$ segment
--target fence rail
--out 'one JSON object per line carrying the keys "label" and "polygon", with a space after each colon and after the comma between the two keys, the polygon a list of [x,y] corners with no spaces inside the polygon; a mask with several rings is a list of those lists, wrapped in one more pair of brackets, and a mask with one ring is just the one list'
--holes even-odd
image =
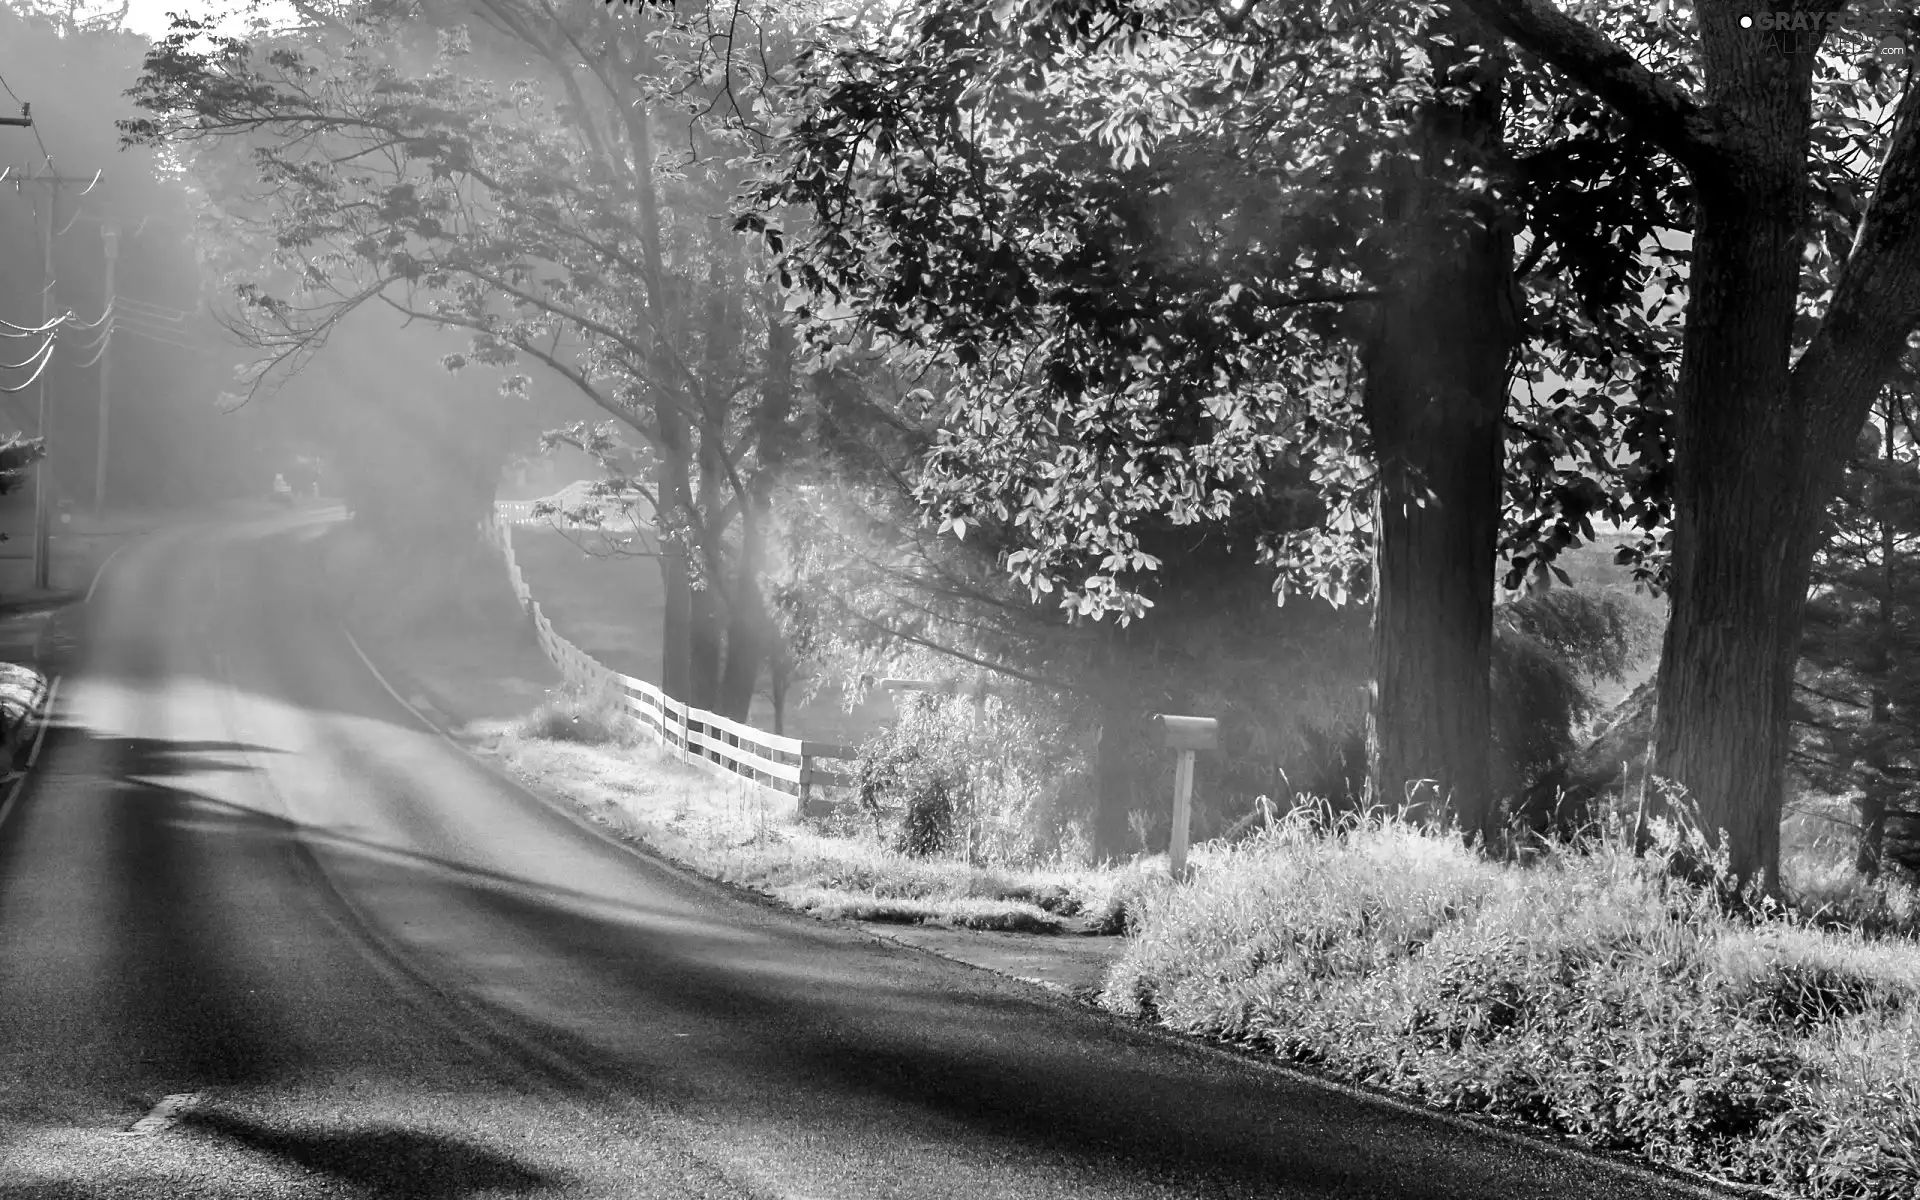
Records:
{"label": "fence rail", "polygon": [[494,515],[483,523],[483,532],[502,555],[515,594],[532,623],[538,645],[570,685],[586,690],[610,690],[622,705],[677,758],[727,778],[750,781],[783,794],[796,795],[804,807],[816,789],[847,785],[847,777],[827,769],[823,763],[852,758],[855,751],[835,744],[771,734],[670,698],[657,685],[608,669],[556,631],[532,595],[514,555],[511,534],[512,525],[547,523],[532,516],[533,501],[496,503]]}
{"label": "fence rail", "polygon": [[501,523],[508,525],[537,525],[569,530],[599,532],[614,535],[623,535],[638,532],[639,528],[632,516],[615,510],[612,515],[597,524],[568,520],[560,510],[545,516],[536,516],[533,511],[537,500],[518,501],[496,501],[494,508],[496,517]]}
{"label": "fence rail", "polygon": [[502,501],[495,504],[495,514],[497,522],[504,525],[515,525],[539,523],[533,514],[534,501]]}

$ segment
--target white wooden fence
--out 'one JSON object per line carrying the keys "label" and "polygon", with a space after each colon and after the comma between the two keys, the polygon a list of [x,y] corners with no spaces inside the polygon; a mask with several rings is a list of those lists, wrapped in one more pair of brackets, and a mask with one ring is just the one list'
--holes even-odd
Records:
{"label": "white wooden fence", "polygon": [[[498,522],[507,525],[519,525],[539,523],[533,515],[534,501],[504,501],[495,503],[495,512]],[[562,523],[557,514],[551,519],[556,523]]]}
{"label": "white wooden fence", "polygon": [[494,509],[499,520],[507,525],[540,525],[554,528],[621,535],[638,532],[632,514],[616,510],[606,516],[604,523],[599,525],[578,523],[566,520],[558,511],[544,517],[536,517],[533,512],[536,501],[497,501]]}
{"label": "white wooden fence", "polygon": [[532,596],[512,550],[511,526],[547,523],[532,516],[533,501],[497,503],[494,517],[483,524],[484,533],[503,555],[516,597],[532,622],[538,644],[568,683],[586,691],[608,690],[677,758],[727,778],[747,780],[799,799],[803,809],[818,788],[845,785],[850,780],[823,767],[825,762],[853,758],[853,749],[828,743],[774,735],[671,699],[653,684],[613,671],[589,656],[557,632]]}

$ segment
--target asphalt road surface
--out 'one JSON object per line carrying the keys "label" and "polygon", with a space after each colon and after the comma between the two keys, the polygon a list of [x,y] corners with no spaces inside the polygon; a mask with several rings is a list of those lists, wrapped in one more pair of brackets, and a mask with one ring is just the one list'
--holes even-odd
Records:
{"label": "asphalt road surface", "polygon": [[136,543],[109,566],[91,603],[62,615],[70,644],[54,729],[0,836],[0,1197],[763,1197],[775,1200],[935,1197],[1656,1197],[1689,1193],[1632,1173],[1356,1098],[1260,1065],[1137,1030],[1017,983],[749,902],[604,838],[585,823],[497,779],[414,721],[357,659],[332,618],[305,542],[324,528],[311,517],[284,516],[171,530]]}

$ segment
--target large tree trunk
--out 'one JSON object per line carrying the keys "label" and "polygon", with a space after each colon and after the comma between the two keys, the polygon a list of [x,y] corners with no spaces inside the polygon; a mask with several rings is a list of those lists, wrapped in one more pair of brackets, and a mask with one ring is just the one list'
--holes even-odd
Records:
{"label": "large tree trunk", "polygon": [[[1708,837],[1724,836],[1735,876],[1775,886],[1790,722],[1790,701],[1810,572],[1826,496],[1810,512],[1804,507],[1812,472],[1805,412],[1792,401],[1789,357],[1800,272],[1807,121],[1806,81],[1772,71],[1740,80],[1743,108],[1766,119],[1777,148],[1745,157],[1722,178],[1698,179],[1687,318],[1677,398],[1671,610],[1660,666],[1654,773],[1683,786]],[[1851,449],[1858,424],[1845,437]]]}
{"label": "large tree trunk", "polygon": [[791,670],[785,655],[776,650],[769,658],[768,671],[769,694],[772,710],[774,736],[785,736],[786,701],[791,681]]}
{"label": "large tree trunk", "polygon": [[706,621],[702,620],[701,594],[693,587],[693,498],[691,474],[692,446],[684,392],[675,382],[673,341],[682,297],[680,281],[668,270],[663,253],[659,201],[654,178],[650,110],[641,102],[624,103],[620,121],[629,141],[632,193],[641,217],[642,249],[647,285],[646,312],[653,326],[653,358],[649,365],[656,377],[652,442],[657,456],[654,522],[664,586],[661,688],[670,698],[702,707],[701,692],[710,702],[715,685],[713,667],[702,667],[703,640],[717,642],[717,631],[703,632],[711,623],[711,594],[706,594]]}
{"label": "large tree trunk", "polygon": [[723,627],[717,596],[711,586],[692,588],[690,598],[690,614],[687,644],[689,667],[688,689],[684,701],[699,709],[714,711],[718,704],[723,648]]}
{"label": "large tree trunk", "polygon": [[729,621],[726,634],[725,663],[719,686],[718,714],[743,722],[748,718],[763,663],[767,660],[772,631],[759,583],[764,536],[764,521],[756,503],[743,506],[740,557],[729,599]]}
{"label": "large tree trunk", "polygon": [[695,634],[698,595],[693,585],[695,570],[689,527],[691,506],[690,455],[689,434],[683,412],[669,400],[656,401],[656,448],[658,464],[654,481],[659,504],[654,521],[664,585],[665,602],[662,631],[663,692],[677,701],[699,704],[693,698],[696,677]]}
{"label": "large tree trunk", "polygon": [[[1508,361],[1519,335],[1511,274],[1512,231],[1493,204],[1461,205],[1454,187],[1465,167],[1498,159],[1503,63],[1489,61],[1471,101],[1459,107],[1433,104],[1420,116],[1415,153],[1409,156],[1392,202],[1407,252],[1389,295],[1380,302],[1366,357],[1365,413],[1379,468],[1375,497],[1373,687],[1368,722],[1369,783],[1376,801],[1400,807],[1416,818],[1448,811],[1472,835],[1492,839],[1499,829],[1489,772],[1491,632]],[[1437,71],[1461,56],[1434,46]]]}
{"label": "large tree trunk", "polygon": [[[771,667],[780,659],[778,634],[761,589],[773,485],[788,459],[791,434],[786,426],[793,407],[795,339],[782,311],[780,295],[770,292],[766,298],[767,344],[759,401],[753,413],[759,464],[746,483],[745,494],[738,497],[741,511],[741,543],[731,591],[726,670],[721,683],[722,713],[745,721],[764,662]],[[773,679],[776,734],[783,723],[785,676],[777,671]]]}
{"label": "large tree trunk", "polygon": [[684,556],[677,553],[667,553],[664,548],[658,560],[663,582],[662,673],[659,685],[669,698],[684,701],[690,693],[691,657],[692,593]]}
{"label": "large tree trunk", "polygon": [[1656,770],[1691,794],[1708,829],[1725,830],[1731,867],[1741,880],[1777,887],[1779,825],[1789,744],[1788,702],[1811,569],[1826,506],[1869,410],[1920,321],[1920,88],[1908,86],[1897,106],[1876,190],[1806,352],[1789,369],[1804,220],[1816,37],[1758,38],[1738,26],[1746,18],[1737,5],[1698,6],[1702,84],[1698,100],[1650,73],[1586,25],[1534,0],[1464,0],[1506,33],[1627,113],[1691,174],[1697,200],[1687,320],[1677,407],[1672,611],[1659,676]]}
{"label": "large tree trunk", "polygon": [[725,660],[719,682],[715,713],[743,723],[748,720],[762,667],[766,660],[767,639],[765,635],[763,614],[759,613],[759,597],[757,586],[744,585],[746,594],[737,593],[725,636]]}

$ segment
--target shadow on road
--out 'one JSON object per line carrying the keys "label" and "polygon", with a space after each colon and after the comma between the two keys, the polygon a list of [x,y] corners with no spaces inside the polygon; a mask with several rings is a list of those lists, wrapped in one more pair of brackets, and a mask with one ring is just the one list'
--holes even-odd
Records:
{"label": "shadow on road", "polygon": [[250,1150],[304,1170],[327,1175],[362,1189],[371,1200],[461,1200],[479,1193],[533,1194],[568,1185],[570,1179],[534,1168],[502,1152],[447,1134],[382,1125],[340,1130],[320,1130],[265,1125],[234,1114],[216,1110],[190,1113],[181,1118],[180,1126],[216,1135]]}
{"label": "shadow on road", "polygon": [[[285,1083],[339,1066],[403,1081],[407,1072],[392,1052],[332,1035],[311,1011],[296,1019],[273,979],[327,979],[344,1016],[392,995],[341,939],[302,935],[328,887],[314,871],[429,925],[455,955],[485,961],[486,984],[523,979],[523,1004],[503,1004],[466,988],[465,1010],[485,1013],[497,1051],[531,1044],[571,1065],[562,1073],[525,1059],[526,1077],[560,1093],[598,1092],[842,1144],[941,1145],[961,1130],[1002,1148],[1149,1186],[1170,1184],[1199,1167],[1227,1194],[1462,1197],[1496,1194],[1445,1169],[1454,1133],[1332,1092],[1145,1039],[1102,1019],[1037,1000],[985,976],[754,909],[575,831],[569,864],[613,853],[632,884],[565,886],[297,822],[180,785],[182,775],[248,769],[216,758],[254,748],[238,744],[92,736],[75,728],[66,736],[95,766],[112,887],[118,1065],[171,1088]],[[350,1133],[299,1133],[204,1113],[198,1126],[394,1197],[461,1197],[490,1186],[530,1187],[509,1158],[395,1127]],[[22,858],[17,829],[0,838],[0,902]],[[30,821],[55,819],[72,794],[38,795],[25,811]]]}
{"label": "shadow on road", "polygon": [[[103,736],[78,725],[63,731],[56,772],[30,793],[19,826],[0,831],[0,966],[26,944],[8,929],[58,893],[90,906],[94,888],[110,889],[102,919],[76,921],[72,959],[39,956],[44,972],[72,972],[71,982],[0,971],[0,1010],[22,1014],[19,1028],[0,1023],[0,1062],[60,995],[106,995],[86,1070],[96,1079],[117,1072],[175,1089],[288,1082],[349,1068],[366,1078],[411,1079],[405,1038],[434,1036],[431,1026],[361,1018],[393,1007],[395,989],[367,969],[369,949],[333,932],[355,918],[335,910],[316,923],[336,883],[387,926],[409,916],[447,955],[434,991],[463,992],[455,1022],[483,1014],[493,1050],[533,1044],[571,1069],[548,1074],[531,1060],[516,1081],[667,1106],[715,1122],[878,1157],[964,1147],[1129,1183],[1143,1193],[1205,1177],[1220,1196],[1469,1197],[1539,1195],[1540,1158],[1484,1145],[1469,1153],[1459,1131],[1197,1050],[1165,1046],[1096,1016],[1039,1000],[998,980],[723,897],[667,866],[624,853],[549,812],[535,823],[477,802],[450,822],[493,812],[521,839],[526,875],[487,867],[482,853],[438,855],[288,818],[213,795],[229,773],[264,769],[221,759],[264,750],[244,743]],[[491,1189],[544,1189],[563,1185],[505,1155],[438,1134],[382,1125],[343,1132],[272,1128],[214,1110],[191,1116],[193,1127],[388,1197],[463,1197]],[[406,774],[362,766],[368,800],[427,810]],[[85,878],[25,849],[97,845]],[[77,942],[86,931],[108,943],[98,952]],[[62,929],[44,914],[42,938]]]}

